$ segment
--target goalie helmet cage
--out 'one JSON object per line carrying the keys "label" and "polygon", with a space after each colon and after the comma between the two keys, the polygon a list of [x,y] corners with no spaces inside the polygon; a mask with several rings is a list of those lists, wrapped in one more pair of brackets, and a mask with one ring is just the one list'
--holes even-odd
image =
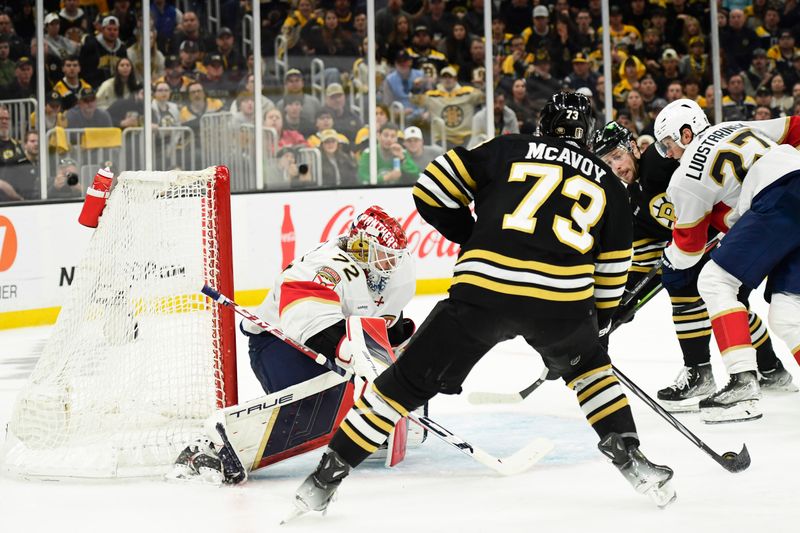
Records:
{"label": "goalie helmet cage", "polygon": [[185,445],[201,433],[204,421],[216,409],[237,403],[236,359],[234,314],[198,292],[206,284],[232,294],[233,278],[230,215],[230,176],[225,166],[190,172],[126,172],[120,175],[78,268],[54,329],[28,382],[18,396],[8,427],[2,462],[3,472],[28,478],[122,478],[162,475]]}

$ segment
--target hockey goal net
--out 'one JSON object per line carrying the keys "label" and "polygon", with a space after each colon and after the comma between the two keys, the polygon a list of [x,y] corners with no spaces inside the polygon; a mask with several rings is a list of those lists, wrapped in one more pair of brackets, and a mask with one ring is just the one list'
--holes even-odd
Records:
{"label": "hockey goal net", "polygon": [[3,464],[4,471],[26,477],[69,478],[106,478],[148,476],[162,474],[187,442],[198,436],[204,421],[215,409],[236,403],[235,331],[233,312],[216,305],[198,292],[206,284],[233,295],[229,170],[221,166],[193,172],[127,172],[120,175],[80,264],[54,329],[29,380],[16,401],[7,434]]}

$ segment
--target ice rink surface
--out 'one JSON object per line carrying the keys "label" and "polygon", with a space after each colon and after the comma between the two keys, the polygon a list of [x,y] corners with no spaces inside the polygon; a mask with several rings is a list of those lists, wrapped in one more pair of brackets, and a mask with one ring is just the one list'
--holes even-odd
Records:
{"label": "ice rink surface", "polygon": [[[420,448],[410,450],[405,462],[391,470],[365,462],[343,484],[326,517],[311,513],[283,527],[278,524],[290,508],[293,491],[319,460],[319,450],[257,472],[243,486],[218,488],[169,484],[158,480],[127,482],[31,482],[0,477],[0,532],[131,532],[250,533],[270,531],[402,532],[588,532],[685,533],[800,532],[800,461],[800,394],[769,394],[762,399],[763,419],[754,422],[707,426],[694,413],[677,416],[716,452],[737,451],[747,442],[753,465],[743,473],[729,474],[630,393],[644,453],[653,461],[674,467],[678,500],[666,510],[659,510],[644,496],[638,495],[596,448],[597,438],[584,419],[573,394],[560,381],[546,383],[521,404],[476,407],[467,402],[466,393],[473,390],[519,391],[539,376],[542,366],[540,358],[519,339],[496,346],[476,367],[459,396],[440,396],[431,401],[431,418],[494,455],[509,455],[540,435],[554,440],[556,448],[529,472],[511,477],[499,476],[432,437]],[[681,367],[679,347],[672,328],[667,297],[661,294],[611,337],[611,354],[616,365],[650,394],[671,383]],[[5,429],[16,394],[30,373],[51,327],[0,331],[0,423]],[[250,372],[245,340],[239,337],[240,399],[260,396],[260,388]],[[407,312],[419,325],[438,298],[415,298]],[[800,372],[785,346],[773,338],[778,355],[799,382]],[[712,348],[712,359],[718,386],[727,381],[718,352]],[[753,307],[766,319],[766,303],[753,294]]]}

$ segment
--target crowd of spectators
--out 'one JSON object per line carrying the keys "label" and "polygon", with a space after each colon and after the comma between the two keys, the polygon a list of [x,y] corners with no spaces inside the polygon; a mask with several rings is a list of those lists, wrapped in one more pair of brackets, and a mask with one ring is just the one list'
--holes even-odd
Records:
{"label": "crowd of spectators", "polygon": [[[494,0],[490,37],[483,38],[483,0],[378,0],[375,18],[378,83],[377,142],[378,184],[408,184],[441,151],[431,146],[432,122],[444,123],[445,146],[474,145],[486,138],[486,101],[485,46],[492,46],[495,133],[535,132],[539,111],[552,93],[564,88],[585,93],[593,99],[599,120],[609,104],[616,119],[648,143],[656,114],[670,101],[687,96],[713,114],[709,6],[708,0],[611,0],[610,25],[613,102],[604,102],[601,0]],[[230,111],[233,126],[255,123],[253,54],[242,53],[247,15],[252,13],[252,0],[223,0],[216,31],[208,32],[207,2],[181,2],[182,12],[172,0],[150,0],[152,102],[143,102],[144,63],[142,37],[141,3],[124,0],[45,0],[46,128],[140,127],[147,107],[157,127],[186,126],[197,131],[204,115]],[[264,61],[262,105],[265,126],[274,130],[274,147],[266,177],[269,187],[318,187],[300,161],[301,148],[320,150],[322,186],[339,187],[370,183],[367,116],[350,109],[348,94],[366,95],[367,18],[365,0],[273,0],[261,3],[262,56]],[[719,0],[723,120],[770,118],[800,113],[800,11],[797,0]],[[0,101],[36,97],[34,1],[0,2]],[[19,186],[26,178],[8,175],[12,167],[28,170],[35,156],[27,140],[9,137],[8,110],[0,106],[0,200],[37,198],[42,187]],[[324,60],[326,88],[320,97],[309,90],[311,60]],[[290,68],[276,76],[274,55],[288,54]],[[160,148],[167,153],[178,146],[177,137]],[[58,150],[60,145],[51,141],[47,150]],[[25,129],[35,130],[34,117]]]}

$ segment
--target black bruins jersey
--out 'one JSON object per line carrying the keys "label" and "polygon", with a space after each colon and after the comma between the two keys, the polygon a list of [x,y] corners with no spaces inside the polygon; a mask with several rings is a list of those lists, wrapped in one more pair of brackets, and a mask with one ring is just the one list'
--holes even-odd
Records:
{"label": "black bruins jersey", "polygon": [[[624,290],[631,258],[632,226],[628,197],[622,185],[607,165],[592,153],[559,139],[522,135],[503,135],[470,150],[458,147],[440,156],[425,168],[413,190],[414,199],[421,216],[449,239],[462,245],[449,294],[456,299],[500,305],[512,305],[529,315],[561,318],[579,318],[599,310],[601,324],[612,315]],[[473,219],[469,206],[473,201],[477,220]]]}
{"label": "black bruins jersey", "polygon": [[647,272],[655,265],[662,255],[664,249],[671,239],[675,216],[673,204],[667,199],[666,192],[671,176],[680,164],[677,160],[662,157],[656,149],[648,149],[642,154],[639,164],[638,179],[627,188],[630,197],[634,228],[633,233],[634,247],[632,272]]}

